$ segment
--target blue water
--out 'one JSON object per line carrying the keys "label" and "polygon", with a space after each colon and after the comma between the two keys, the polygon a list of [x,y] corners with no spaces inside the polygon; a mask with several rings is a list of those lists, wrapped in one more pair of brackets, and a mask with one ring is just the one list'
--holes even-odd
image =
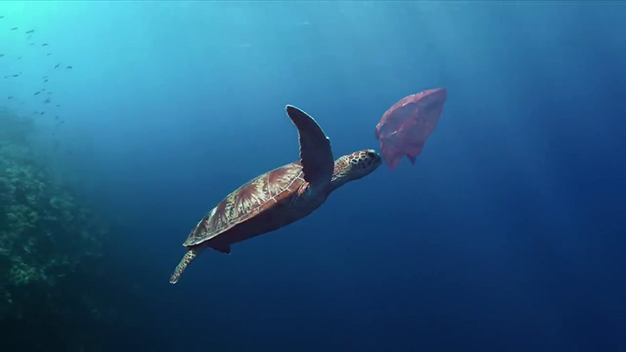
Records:
{"label": "blue water", "polygon": [[[54,162],[78,181],[83,195],[121,224],[110,236],[115,243],[108,250],[111,279],[133,284],[134,292],[108,291],[109,297],[120,297],[119,309],[135,319],[109,323],[103,349],[189,351],[626,351],[626,293],[623,255],[626,243],[626,131],[624,98],[626,91],[626,5],[618,2],[440,2],[179,2],[78,2],[18,3],[0,3],[1,74],[23,71],[19,79],[1,81],[0,96],[24,97],[25,105],[7,104],[26,114],[40,105],[32,93],[41,88],[41,77],[47,75],[56,107],[37,119],[43,130],[54,130],[61,149]],[[286,104],[296,105],[315,117],[330,138],[336,157],[363,148],[379,148],[373,129],[386,109],[404,96],[437,87],[445,87],[449,95],[440,121],[413,167],[405,159],[395,172],[383,166],[371,175],[340,188],[313,215],[275,232],[234,245],[230,256],[207,250],[190,265],[176,286],[167,280],[185,250],[181,245],[195,224],[227,194],[257,175],[298,158],[297,131],[283,112]],[[36,45],[29,46],[22,29],[35,29]],[[66,122],[54,128],[53,112]],[[125,304],[124,295],[142,297]]]}

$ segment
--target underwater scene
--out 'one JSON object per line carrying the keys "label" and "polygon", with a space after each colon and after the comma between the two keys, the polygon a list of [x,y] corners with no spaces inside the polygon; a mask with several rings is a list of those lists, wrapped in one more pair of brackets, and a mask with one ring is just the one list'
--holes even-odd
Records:
{"label": "underwater scene", "polygon": [[0,3],[0,351],[222,351],[593,352],[626,351],[626,35],[626,2],[526,2],[240,1],[36,2],[4,1]]}

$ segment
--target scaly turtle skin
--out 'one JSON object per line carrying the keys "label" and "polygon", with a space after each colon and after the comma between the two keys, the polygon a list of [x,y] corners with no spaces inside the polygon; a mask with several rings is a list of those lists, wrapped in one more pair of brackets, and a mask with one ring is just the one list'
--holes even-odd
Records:
{"label": "scaly turtle skin", "polygon": [[230,254],[232,244],[281,228],[310,214],[323,204],[331,192],[350,181],[359,179],[369,174],[381,165],[383,159],[373,150],[362,150],[341,157],[335,161],[333,155],[329,139],[314,119],[303,111],[289,104],[286,108],[287,114],[298,129],[300,148],[300,160],[283,166],[266,173],[250,181],[229,195],[199,221],[183,244],[187,251],[170,278],[170,283],[175,284],[191,261],[207,247],[223,253]]}

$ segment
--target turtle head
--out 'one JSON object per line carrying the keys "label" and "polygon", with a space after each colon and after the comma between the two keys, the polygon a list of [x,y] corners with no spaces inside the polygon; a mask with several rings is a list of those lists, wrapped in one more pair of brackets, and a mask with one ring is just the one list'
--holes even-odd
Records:
{"label": "turtle head", "polygon": [[355,152],[341,157],[335,161],[333,176],[331,180],[332,190],[333,190],[350,181],[359,179],[371,173],[382,164],[382,158],[377,152],[371,149],[368,149]]}

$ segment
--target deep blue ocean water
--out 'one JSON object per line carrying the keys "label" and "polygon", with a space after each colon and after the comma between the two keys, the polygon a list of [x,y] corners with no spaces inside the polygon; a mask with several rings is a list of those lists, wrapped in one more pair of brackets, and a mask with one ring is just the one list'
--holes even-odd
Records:
{"label": "deep blue ocean water", "polygon": [[[572,2],[7,2],[0,4],[1,75],[22,71],[20,78],[1,81],[0,96],[25,97],[6,104],[26,115],[41,103],[31,94],[41,88],[43,75],[56,105],[38,119],[42,131],[55,131],[61,149],[54,161],[79,183],[84,197],[123,225],[109,235],[116,244],[107,251],[111,278],[132,284],[136,292],[110,290],[108,297],[120,297],[119,309],[136,317],[133,321],[112,322],[102,333],[108,339],[102,350],[236,351],[626,351],[625,253],[626,245],[626,104],[626,3]],[[297,132],[283,111],[286,104],[297,105],[316,118],[330,138],[336,157],[363,148],[379,148],[373,128],[387,109],[405,95],[444,86],[449,94],[440,122],[413,167],[406,159],[393,173],[384,165],[371,175],[340,188],[314,214],[281,230],[234,245],[230,256],[207,250],[193,262],[175,286],[167,280],[185,250],[181,245],[193,227],[222,197],[257,175],[298,158]],[[31,47],[22,29],[34,29]],[[142,297],[129,303],[123,297],[130,294]],[[66,122],[57,128],[54,115]]]}

